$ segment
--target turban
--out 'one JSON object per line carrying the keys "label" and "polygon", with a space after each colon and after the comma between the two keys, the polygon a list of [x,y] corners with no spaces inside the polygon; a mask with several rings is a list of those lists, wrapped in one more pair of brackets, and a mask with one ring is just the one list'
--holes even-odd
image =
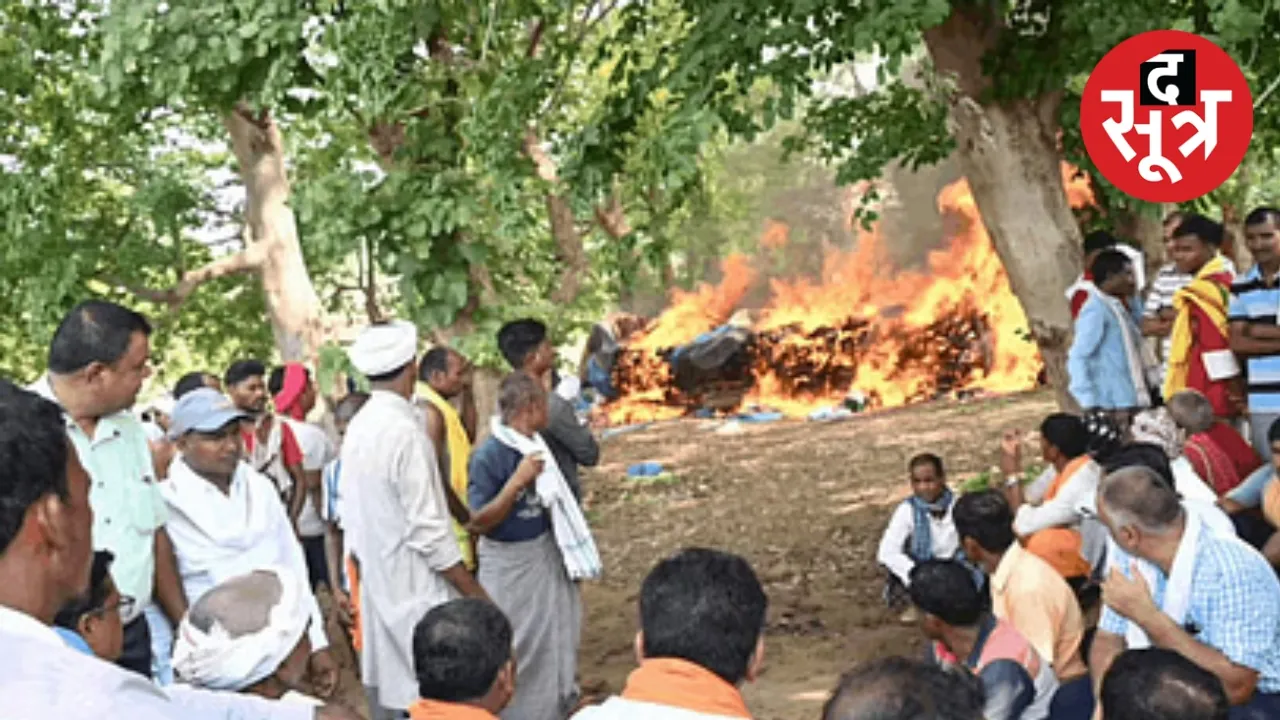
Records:
{"label": "turban", "polygon": [[283,383],[280,392],[275,395],[273,399],[277,411],[297,420],[303,420],[301,409],[297,404],[307,386],[308,380],[307,370],[301,364],[291,362],[284,365]]}
{"label": "turban", "polygon": [[[281,586],[281,597],[270,610],[266,626],[257,631],[233,637],[216,617],[206,632],[192,623],[190,610],[179,626],[173,653],[173,668],[181,679],[196,686],[212,690],[241,691],[273,675],[302,639],[310,621],[309,605],[306,601],[310,591],[301,578],[284,568],[273,567],[256,570],[275,575]],[[219,592],[216,587],[208,593]]]}
{"label": "turban", "polygon": [[405,321],[393,321],[388,323],[371,325],[364,329],[348,351],[349,357],[356,369],[366,376],[375,376],[384,375],[404,367],[416,357],[417,349],[417,330],[413,324]]}

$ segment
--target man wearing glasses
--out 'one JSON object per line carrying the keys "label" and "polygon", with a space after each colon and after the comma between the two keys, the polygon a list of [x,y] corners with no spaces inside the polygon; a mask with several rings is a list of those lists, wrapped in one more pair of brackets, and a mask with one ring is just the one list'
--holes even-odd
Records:
{"label": "man wearing glasses", "polygon": [[114,556],[108,551],[96,551],[94,554],[88,592],[65,605],[54,618],[54,629],[64,640],[69,647],[110,662],[115,662],[122,652],[124,638],[122,616],[133,614],[136,604],[133,598],[121,595],[109,573]]}

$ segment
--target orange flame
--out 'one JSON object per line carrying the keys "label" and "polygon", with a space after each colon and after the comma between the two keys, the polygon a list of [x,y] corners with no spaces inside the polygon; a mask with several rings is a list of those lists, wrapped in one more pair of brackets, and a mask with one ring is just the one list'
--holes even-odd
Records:
{"label": "orange flame", "polygon": [[[1043,365],[1037,348],[1027,335],[1028,322],[979,214],[966,179],[961,179],[942,189],[937,206],[954,230],[944,248],[928,253],[924,270],[897,271],[889,260],[878,227],[862,233],[854,250],[828,250],[819,279],[770,280],[771,299],[751,329],[772,343],[756,361],[753,384],[742,403],[775,409],[791,417],[802,417],[817,409],[840,404],[851,391],[859,391],[877,407],[893,407],[924,399],[941,390],[1005,393],[1033,388]],[[686,408],[673,405],[661,389],[671,384],[670,368],[657,352],[686,344],[725,322],[756,280],[757,272],[746,258],[736,254],[722,262],[723,278],[716,286],[704,285],[694,292],[673,291],[670,305],[646,334],[629,346],[650,356],[628,366],[627,371],[649,375],[637,385],[648,389],[625,396],[606,408],[612,423],[664,419],[684,414]],[[1064,163],[1063,180],[1073,207],[1093,202],[1088,180]],[[786,245],[786,225],[770,222],[760,243],[774,249]],[[844,384],[795,382],[806,373],[837,379]],[[945,368],[937,366],[942,356],[964,359]],[[939,349],[940,344],[961,342],[964,348]],[[796,390],[798,385],[818,390]]]}

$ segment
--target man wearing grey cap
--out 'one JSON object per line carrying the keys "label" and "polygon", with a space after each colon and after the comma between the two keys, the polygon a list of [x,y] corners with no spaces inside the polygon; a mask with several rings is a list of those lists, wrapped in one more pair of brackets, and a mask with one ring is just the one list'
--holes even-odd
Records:
{"label": "man wearing grey cap", "polygon": [[362,658],[362,674],[373,720],[401,716],[419,697],[411,644],[415,624],[432,608],[462,595],[489,599],[466,567],[453,531],[440,468],[420,414],[411,402],[417,377],[417,331],[411,323],[399,321],[366,327],[348,351],[354,366],[372,382],[371,397],[350,422],[341,452],[344,516],[354,556],[360,559]]}
{"label": "man wearing grey cap", "polygon": [[[179,453],[161,490],[169,510],[168,532],[173,542],[186,595],[192,604],[223,580],[266,566],[283,566],[306,578],[307,566],[290,521],[271,480],[242,461],[240,422],[248,417],[225,396],[211,388],[201,388],[184,395],[175,405],[171,418],[170,436],[176,441]],[[329,652],[323,617],[313,595],[305,598],[311,617],[308,635],[313,651],[309,665],[316,693],[327,698],[337,687],[337,667]]]}

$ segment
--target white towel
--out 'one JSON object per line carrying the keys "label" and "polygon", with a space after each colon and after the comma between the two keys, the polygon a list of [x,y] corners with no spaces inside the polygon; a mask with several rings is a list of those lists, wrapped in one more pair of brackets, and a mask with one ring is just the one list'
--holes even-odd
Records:
{"label": "white towel", "polygon": [[569,576],[572,580],[598,579],[602,572],[602,564],[588,524],[550,450],[541,436],[537,434],[530,438],[503,424],[500,417],[491,418],[491,432],[496,439],[524,456],[541,454],[545,461],[543,470],[536,481],[536,492],[540,502],[551,514],[553,532]]}
{"label": "white towel", "polygon": [[303,578],[282,567],[262,567],[261,571],[275,573],[282,586],[282,597],[270,611],[267,625],[259,631],[233,638],[217,621],[207,632],[200,630],[185,616],[178,629],[173,658],[174,670],[182,680],[204,689],[239,691],[273,675],[301,641],[311,619],[305,599],[311,596]]}

